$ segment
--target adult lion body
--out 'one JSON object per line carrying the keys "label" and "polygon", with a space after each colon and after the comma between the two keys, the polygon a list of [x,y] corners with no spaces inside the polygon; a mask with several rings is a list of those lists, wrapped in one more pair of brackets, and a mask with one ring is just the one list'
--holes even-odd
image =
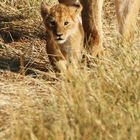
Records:
{"label": "adult lion body", "polygon": [[116,9],[117,19],[118,19],[119,31],[123,38],[127,40],[127,41],[133,39],[134,31],[136,25],[137,17],[139,12],[140,6],[140,0],[115,0]]}
{"label": "adult lion body", "polygon": [[[96,55],[97,55],[101,53],[103,49],[102,44],[103,40],[102,23],[102,9],[104,0],[80,0],[80,1],[83,6],[82,17],[85,34],[86,35],[85,37],[86,41],[87,39],[88,49],[92,55],[92,53]],[[133,32],[135,24],[136,24],[136,18],[138,14],[140,7],[140,0],[115,0],[116,13],[118,21],[119,29],[120,34],[121,34],[123,39],[127,39],[128,40],[132,37],[134,32]],[[77,0],[58,0],[60,3],[71,4]]]}
{"label": "adult lion body", "polygon": [[80,18],[80,14],[82,9],[81,5],[74,5],[68,6],[61,4],[54,5],[54,6],[50,8],[43,3],[42,2],[41,9],[41,14],[46,28],[47,36],[47,43],[46,47],[48,55],[49,58],[53,66],[57,66],[56,67],[59,71],[67,69],[67,65],[73,61],[78,61],[82,58],[82,54],[81,54],[83,47],[84,34],[81,20]]}

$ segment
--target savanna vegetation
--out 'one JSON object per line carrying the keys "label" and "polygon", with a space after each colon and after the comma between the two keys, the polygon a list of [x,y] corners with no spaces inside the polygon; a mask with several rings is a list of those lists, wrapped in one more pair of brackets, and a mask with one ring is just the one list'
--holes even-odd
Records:
{"label": "savanna vegetation", "polygon": [[[140,15],[137,19],[137,27],[135,30],[134,42],[122,42],[118,33],[118,27],[113,0],[105,0],[102,16],[103,16],[104,47],[106,51],[106,54],[100,58],[97,58],[85,53],[87,59],[77,66],[73,68],[73,71],[70,77],[63,74],[57,74],[53,71],[46,54],[45,47],[45,31],[40,12],[40,0],[1,0],[0,3],[0,140],[139,140],[140,138]],[[53,5],[56,1],[50,0],[49,3]]]}

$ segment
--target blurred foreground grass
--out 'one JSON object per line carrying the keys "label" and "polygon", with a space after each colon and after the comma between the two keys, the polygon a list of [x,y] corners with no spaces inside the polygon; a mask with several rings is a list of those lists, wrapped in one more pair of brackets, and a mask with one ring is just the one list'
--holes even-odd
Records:
{"label": "blurred foreground grass", "polygon": [[[88,68],[85,64],[80,64],[80,66],[74,70],[73,76],[68,80],[62,76],[56,77],[54,72],[43,72],[37,68],[34,72],[36,74],[36,78],[32,78],[32,75],[23,76],[17,73],[8,71],[8,66],[6,66],[6,70],[0,70],[0,139],[3,140],[139,140],[140,138],[140,59],[140,40],[139,31],[136,32],[136,36],[133,44],[123,44],[116,38],[116,21],[114,17],[114,12],[112,9],[114,3],[107,0],[105,2],[106,8],[105,6],[104,16],[109,14],[112,17],[104,18],[104,22],[105,46],[107,47],[109,54],[99,59],[90,57],[90,63]],[[25,22],[27,27],[22,30],[28,31],[21,38],[7,43],[2,38],[2,44],[0,44],[0,58],[4,57],[12,57],[12,60],[24,51],[28,53],[24,56],[29,59],[32,63],[29,68],[35,63],[40,66],[41,65],[45,66],[46,60],[44,48],[46,47],[43,38],[36,35],[34,31],[32,32],[32,27],[29,22]],[[27,0],[16,1],[12,0],[2,0],[0,3],[4,6],[11,7],[13,11],[17,11],[26,18],[27,21],[33,21],[33,25],[37,24],[35,31],[42,33],[43,30],[36,30],[42,22],[39,13],[39,9],[40,1],[34,0],[27,1]],[[20,21],[20,26],[15,26],[15,21],[5,21],[5,24],[10,22],[13,23],[9,29],[5,28],[4,30],[12,31],[21,27],[25,27],[24,20],[22,19],[18,19],[18,25]],[[32,48],[32,55],[27,50]],[[4,64],[1,58],[0,63]]]}

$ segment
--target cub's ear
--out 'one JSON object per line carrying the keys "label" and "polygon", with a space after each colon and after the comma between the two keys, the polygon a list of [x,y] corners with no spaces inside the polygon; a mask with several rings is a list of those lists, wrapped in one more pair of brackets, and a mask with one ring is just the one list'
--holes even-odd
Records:
{"label": "cub's ear", "polygon": [[78,2],[74,3],[73,5],[69,6],[71,11],[73,12],[71,13],[75,16],[80,16],[81,12],[83,8],[81,4]]}
{"label": "cub's ear", "polygon": [[43,1],[41,4],[41,15],[43,19],[49,14],[50,6],[48,5]]}

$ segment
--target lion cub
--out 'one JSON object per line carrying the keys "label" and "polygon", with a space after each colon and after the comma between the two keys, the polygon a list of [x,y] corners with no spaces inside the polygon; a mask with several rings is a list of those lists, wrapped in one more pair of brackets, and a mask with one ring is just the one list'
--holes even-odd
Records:
{"label": "lion cub", "polygon": [[41,14],[45,25],[47,37],[46,42],[47,42],[46,47],[47,53],[50,61],[53,66],[58,70],[66,70],[70,63],[71,64],[73,62],[77,62],[81,60],[82,56],[81,51],[82,53],[83,47],[84,35],[81,18],[81,13],[82,7],[79,3],[69,6],[62,4],[58,4],[51,7],[47,6],[44,2],[41,5]]}

